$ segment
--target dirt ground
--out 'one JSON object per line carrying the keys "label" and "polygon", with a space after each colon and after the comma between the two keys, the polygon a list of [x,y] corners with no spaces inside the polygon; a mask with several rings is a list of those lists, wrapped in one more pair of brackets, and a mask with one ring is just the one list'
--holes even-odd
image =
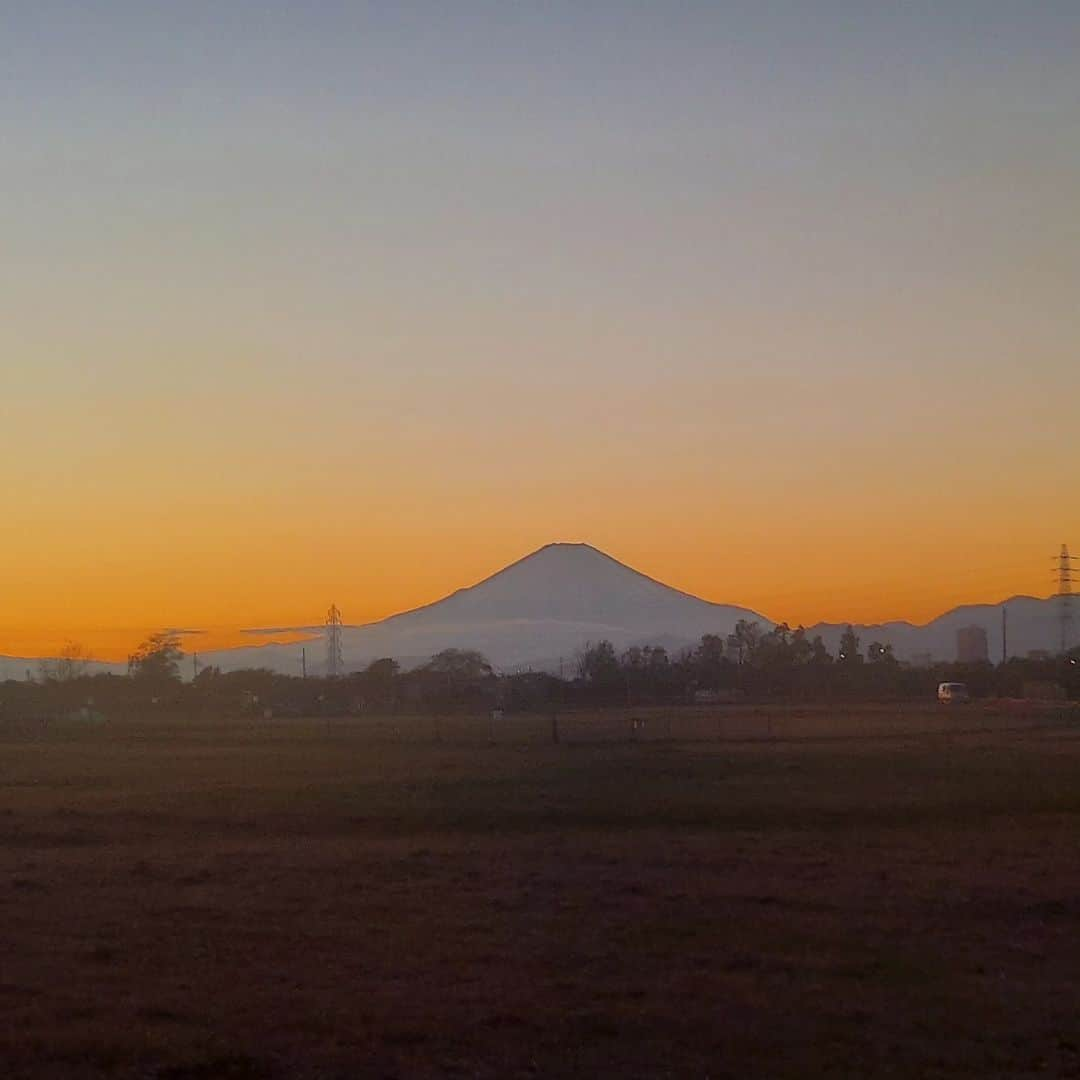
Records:
{"label": "dirt ground", "polygon": [[116,724],[0,729],[0,1056],[6,1077],[489,1077],[1080,1076],[1080,719],[1063,711],[978,707],[634,712],[648,721],[634,731],[625,712],[560,718],[561,744],[551,744],[549,718],[393,719]]}

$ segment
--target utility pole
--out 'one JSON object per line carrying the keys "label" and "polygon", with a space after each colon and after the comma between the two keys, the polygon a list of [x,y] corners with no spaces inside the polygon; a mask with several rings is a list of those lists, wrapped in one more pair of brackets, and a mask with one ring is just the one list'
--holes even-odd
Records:
{"label": "utility pole", "polygon": [[193,652],[192,656],[193,672],[193,681],[198,675],[198,656],[197,652]]}
{"label": "utility pole", "polygon": [[1067,545],[1063,543],[1059,555],[1055,558],[1058,564],[1057,569],[1058,587],[1057,598],[1059,603],[1060,651],[1063,656],[1070,646],[1072,637],[1073,609],[1072,605],[1073,597],[1072,586],[1075,580],[1073,563],[1079,557],[1070,555]]}
{"label": "utility pole", "polygon": [[302,671],[302,678],[305,679],[307,674],[306,669],[306,647],[302,647],[301,663]]}

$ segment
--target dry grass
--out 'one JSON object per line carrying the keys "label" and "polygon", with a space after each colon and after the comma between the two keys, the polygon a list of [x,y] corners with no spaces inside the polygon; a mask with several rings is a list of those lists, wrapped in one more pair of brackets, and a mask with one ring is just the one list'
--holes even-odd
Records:
{"label": "dry grass", "polygon": [[491,746],[487,722],[428,718],[195,725],[159,722],[0,733],[0,1052],[10,1076],[264,1077],[617,1075],[622,1076],[1080,1076],[1075,980],[1080,958],[1080,724],[1062,713],[975,709],[653,711],[636,740],[621,714],[563,717],[563,744],[551,746],[547,718],[507,718]]}

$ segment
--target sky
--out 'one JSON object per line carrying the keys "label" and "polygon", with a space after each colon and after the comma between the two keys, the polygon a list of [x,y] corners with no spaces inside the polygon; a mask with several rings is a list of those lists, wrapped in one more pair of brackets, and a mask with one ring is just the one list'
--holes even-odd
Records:
{"label": "sky", "polygon": [[1069,2],[529,3],[55,2],[0,5],[0,589],[0,653],[35,655],[70,639],[114,659],[154,627],[203,627],[222,645],[241,627],[319,623],[332,601],[356,624],[436,599],[553,540],[583,540],[675,587],[791,622],[926,620],[959,603],[1052,592],[1051,559],[1063,541],[1080,550],[1080,413],[1080,5]]}

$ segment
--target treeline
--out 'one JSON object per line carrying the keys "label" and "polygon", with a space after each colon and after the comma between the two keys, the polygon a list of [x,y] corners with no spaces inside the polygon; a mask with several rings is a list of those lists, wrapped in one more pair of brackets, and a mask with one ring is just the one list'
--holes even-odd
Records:
{"label": "treeline", "polygon": [[1056,691],[1073,700],[1080,699],[1080,647],[1061,657],[1044,660],[1012,659],[1001,665],[944,663],[918,668],[897,660],[891,646],[874,640],[865,647],[851,626],[846,627],[836,656],[830,653],[820,635],[810,638],[804,628],[780,624],[770,630],[741,619],[731,636],[705,635],[697,647],[672,657],[661,647],[629,648],[619,655],[606,640],[587,646],[578,663],[576,687],[595,702],[664,703],[682,700],[745,701],[789,700],[796,701],[862,700],[881,701],[932,698],[941,681],[965,682],[974,696],[1019,698],[1031,693],[1051,695]]}
{"label": "treeline", "polygon": [[778,701],[798,702],[932,700],[940,681],[965,682],[975,697],[1062,696],[1080,701],[1080,648],[1052,660],[1013,659],[1000,665],[943,663],[922,669],[898,662],[889,646],[873,641],[864,648],[851,626],[844,633],[837,656],[830,653],[821,639],[782,624],[766,632],[758,624],[741,621],[730,636],[705,635],[696,647],[671,655],[661,646],[635,646],[618,653],[609,641],[592,642],[581,651],[566,678],[543,672],[496,673],[482,653],[448,648],[421,666],[404,672],[393,658],[377,659],[361,670],[336,679],[287,676],[260,668],[229,672],[206,666],[189,682],[180,681],[181,649],[177,638],[164,633],[148,639],[130,656],[127,675],[89,675],[82,651],[73,648],[41,670],[37,679],[0,683],[0,717],[42,719],[75,714],[88,718],[146,714],[148,709],[165,714],[220,716],[337,716],[355,714],[470,712],[497,708],[509,711],[551,711],[575,707]]}

